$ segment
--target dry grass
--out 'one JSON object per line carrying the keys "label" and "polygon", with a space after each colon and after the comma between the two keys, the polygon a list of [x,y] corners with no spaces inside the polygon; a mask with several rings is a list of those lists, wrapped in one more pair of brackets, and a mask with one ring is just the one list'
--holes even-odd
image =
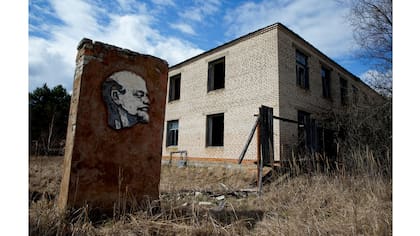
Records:
{"label": "dry grass", "polygon": [[[392,235],[392,180],[379,175],[317,174],[293,177],[281,176],[263,187],[262,197],[249,193],[247,197],[230,195],[232,191],[248,187],[255,179],[255,173],[246,169],[231,169],[220,167],[192,167],[182,168],[162,166],[160,203],[161,211],[152,215],[149,211],[136,210],[119,217],[95,222],[88,218],[86,209],[81,209],[71,217],[65,217],[56,213],[55,198],[58,192],[61,175],[62,157],[50,157],[48,158],[31,158],[29,168],[30,192],[39,194],[32,194],[29,210],[29,231],[31,235]],[[214,197],[224,195],[225,200],[218,200]],[[212,205],[203,205],[199,202],[210,202]]]}

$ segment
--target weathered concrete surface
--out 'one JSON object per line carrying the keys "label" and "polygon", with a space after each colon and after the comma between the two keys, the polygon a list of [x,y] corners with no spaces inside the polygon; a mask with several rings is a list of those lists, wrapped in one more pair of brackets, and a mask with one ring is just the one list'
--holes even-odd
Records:
{"label": "weathered concrete surface", "polygon": [[[76,67],[70,112],[65,155],[63,176],[58,203],[60,209],[76,208],[88,205],[90,209],[112,210],[123,207],[125,203],[134,205],[140,204],[146,199],[157,199],[159,195],[159,187],[161,163],[162,140],[164,120],[168,66],[167,62],[155,57],[141,54],[87,39],[83,39],[79,44],[76,62]],[[103,82],[112,75],[120,71],[128,71],[144,79],[147,85],[149,106],[148,111],[149,121],[136,124],[130,127],[116,129],[108,125],[108,115],[107,105],[103,98]]]}

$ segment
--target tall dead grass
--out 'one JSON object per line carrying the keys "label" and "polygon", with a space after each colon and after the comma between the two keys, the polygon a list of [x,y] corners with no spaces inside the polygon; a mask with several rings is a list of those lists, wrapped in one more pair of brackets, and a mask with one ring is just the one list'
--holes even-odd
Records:
{"label": "tall dead grass", "polygon": [[[62,157],[52,157],[31,159],[29,172],[30,192],[38,192],[41,196],[30,198],[29,211],[29,235],[361,235],[392,235],[392,179],[379,174],[382,167],[374,158],[361,151],[350,154],[359,157],[360,174],[353,173],[347,168],[328,173],[323,172],[305,173],[302,169],[299,175],[290,176],[286,174],[281,174],[265,185],[261,197],[253,193],[242,195],[233,195],[228,193],[250,187],[256,179],[255,168],[193,167],[180,168],[173,166],[162,166],[159,203],[160,211],[155,213],[150,209],[133,209],[117,216],[98,220],[89,217],[89,209],[82,208],[68,216],[58,214],[56,208],[56,198],[61,177]],[[214,197],[223,195],[224,199],[218,200]]]}

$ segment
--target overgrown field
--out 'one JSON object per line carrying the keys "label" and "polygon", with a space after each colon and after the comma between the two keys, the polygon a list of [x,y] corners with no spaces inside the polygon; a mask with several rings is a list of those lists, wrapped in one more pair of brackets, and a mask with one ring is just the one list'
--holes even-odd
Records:
{"label": "overgrown field", "polygon": [[70,218],[59,215],[56,211],[56,200],[61,179],[62,157],[39,157],[30,159],[29,170],[29,235],[392,235],[392,178],[376,175],[360,174],[354,175],[341,173],[329,174],[303,174],[292,177],[286,175],[280,176],[268,184],[264,185],[260,198],[256,193],[238,190],[251,188],[256,178],[254,168],[194,167],[179,168],[175,166],[162,166],[160,190],[161,194],[160,198],[161,212],[153,214],[146,210],[128,212],[120,216],[98,221],[87,218],[86,209],[81,209]]}

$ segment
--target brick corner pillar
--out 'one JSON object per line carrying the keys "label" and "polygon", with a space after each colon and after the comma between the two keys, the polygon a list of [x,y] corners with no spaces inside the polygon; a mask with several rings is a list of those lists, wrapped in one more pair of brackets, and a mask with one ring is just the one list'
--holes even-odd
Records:
{"label": "brick corner pillar", "polygon": [[111,212],[122,207],[141,206],[142,202],[159,198],[159,188],[161,164],[161,156],[167,87],[168,65],[166,61],[150,55],[145,55],[87,39],[83,39],[78,46],[76,65],[67,132],[63,174],[58,201],[58,208],[62,211],[88,206],[90,209]]}

